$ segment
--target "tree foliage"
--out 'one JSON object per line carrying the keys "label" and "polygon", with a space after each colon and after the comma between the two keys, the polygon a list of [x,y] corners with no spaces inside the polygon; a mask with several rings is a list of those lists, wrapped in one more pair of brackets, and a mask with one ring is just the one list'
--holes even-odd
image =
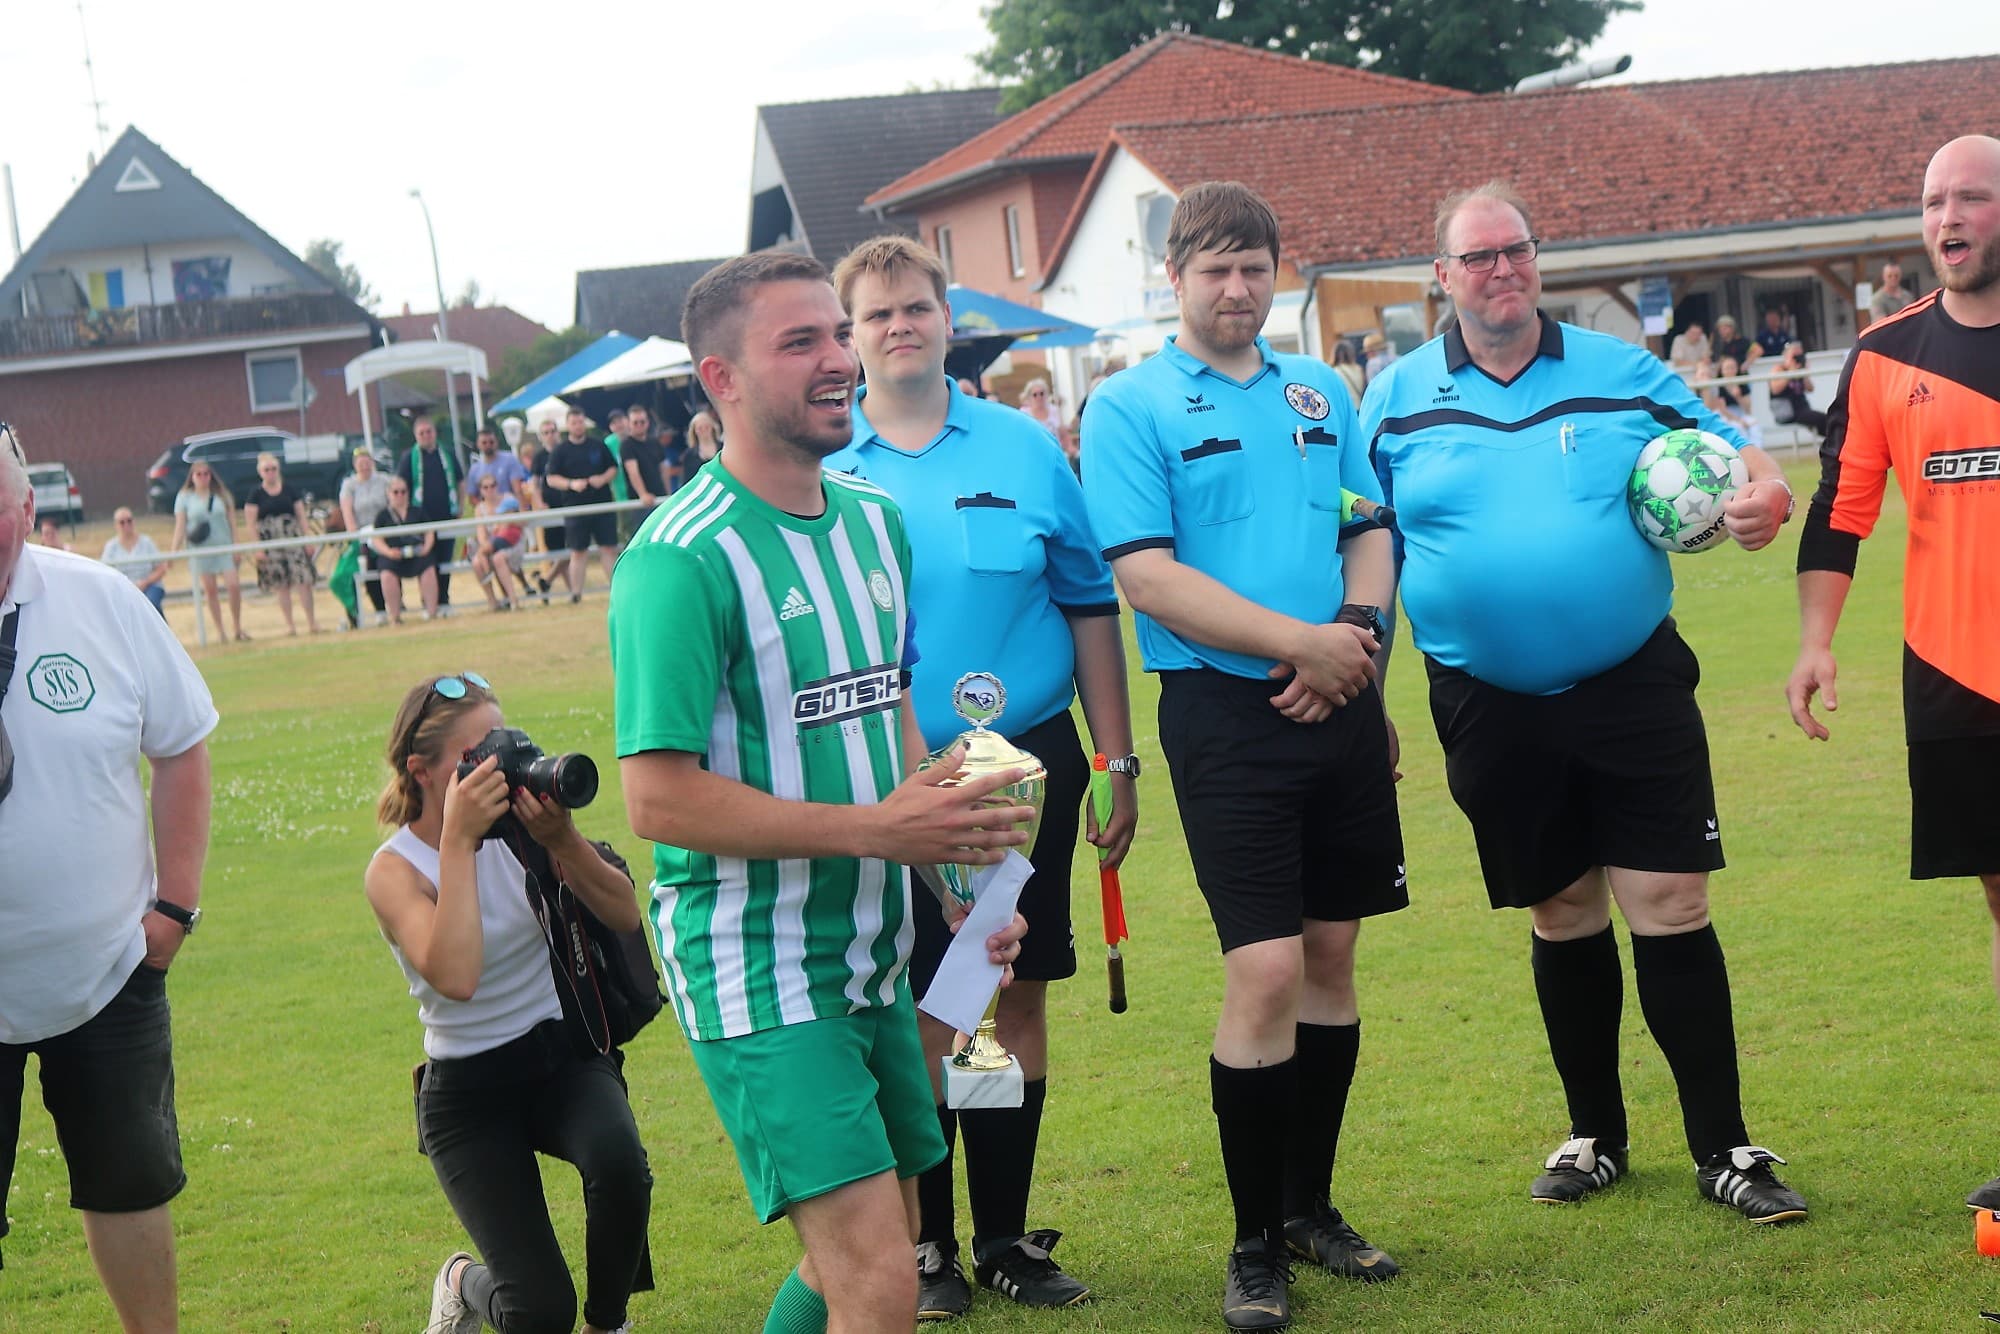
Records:
{"label": "tree foliage", "polygon": [[528,348],[507,348],[490,372],[488,382],[499,393],[508,394],[525,385],[595,341],[598,336],[581,327],[573,326],[562,331],[540,335]]}
{"label": "tree foliage", "polygon": [[1571,62],[1601,34],[1610,15],[1641,9],[1643,0],[1234,0],[997,0],[982,10],[994,43],[975,58],[981,70],[1012,83],[1001,110],[1018,110],[1048,96],[1162,32],[1179,31],[1475,92],[1498,91],[1527,75]]}
{"label": "tree foliage", "polygon": [[337,290],[364,308],[372,310],[379,298],[354,265],[344,262],[342,241],[320,237],[309,242],[302,257],[306,264],[334,284]]}

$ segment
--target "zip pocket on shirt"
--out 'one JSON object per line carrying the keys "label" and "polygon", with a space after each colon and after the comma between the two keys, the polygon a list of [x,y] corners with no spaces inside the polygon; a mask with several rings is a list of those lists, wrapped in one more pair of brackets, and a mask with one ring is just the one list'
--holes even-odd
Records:
{"label": "zip pocket on shirt", "polygon": [[1022,569],[1025,532],[1016,500],[981,491],[978,495],[956,497],[955,505],[964,539],[966,564],[973,573],[999,575],[1019,573]]}
{"label": "zip pocket on shirt", "polygon": [[1196,523],[1204,526],[1231,522],[1248,517],[1255,505],[1248,464],[1240,440],[1211,438],[1180,451],[1193,516]]}

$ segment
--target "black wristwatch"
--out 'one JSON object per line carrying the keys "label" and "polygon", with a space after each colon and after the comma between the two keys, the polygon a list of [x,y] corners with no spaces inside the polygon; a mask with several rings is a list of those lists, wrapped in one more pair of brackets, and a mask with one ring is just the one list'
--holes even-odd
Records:
{"label": "black wristwatch", "polygon": [[189,909],[168,901],[156,899],[151,905],[151,909],[181,926],[184,933],[191,935],[197,927],[202,915],[200,908]]}
{"label": "black wristwatch", "polygon": [[1111,773],[1129,776],[1135,779],[1140,776],[1141,768],[1139,757],[1135,754],[1129,754],[1125,756],[1108,760],[1105,768]]}
{"label": "black wristwatch", "polygon": [[1380,642],[1385,639],[1386,630],[1381,607],[1370,604],[1350,604],[1342,605],[1335,618],[1335,623],[1355,625],[1366,630]]}

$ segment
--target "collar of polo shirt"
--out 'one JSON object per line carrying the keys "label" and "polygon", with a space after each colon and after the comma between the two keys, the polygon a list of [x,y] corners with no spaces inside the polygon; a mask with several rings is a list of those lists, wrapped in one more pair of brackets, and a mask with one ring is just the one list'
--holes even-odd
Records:
{"label": "collar of polo shirt", "polygon": [[853,411],[855,430],[854,446],[875,441],[883,447],[918,456],[927,452],[949,437],[952,432],[969,430],[966,404],[973,401],[959,387],[953,377],[947,374],[948,407],[944,425],[936,437],[921,449],[914,451],[903,451],[880,436],[868,419],[864,408],[869,387],[864,383],[857,389]]}
{"label": "collar of polo shirt", "polygon": [[[1444,336],[1443,349],[1446,371],[1455,374],[1474,363],[1460,326],[1454,323]],[[1540,327],[1537,358],[1546,356],[1559,361],[1564,357],[1563,341],[1559,323],[1543,312],[1538,312]]]}
{"label": "collar of polo shirt", "polygon": [[1240,383],[1245,386],[1255,382],[1265,374],[1277,368],[1277,354],[1261,333],[1254,341],[1262,359],[1260,370],[1247,381],[1238,382],[1199,358],[1179,347],[1176,335],[1167,337],[1159,354],[1190,375],[1209,373],[1234,383]]}

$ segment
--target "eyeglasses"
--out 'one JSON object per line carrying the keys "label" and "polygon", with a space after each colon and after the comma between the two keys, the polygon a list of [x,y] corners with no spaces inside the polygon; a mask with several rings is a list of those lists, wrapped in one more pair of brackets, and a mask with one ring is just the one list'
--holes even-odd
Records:
{"label": "eyeglasses", "polygon": [[496,483],[489,481],[481,483],[479,489],[482,491],[496,491],[498,488]]}
{"label": "eyeglasses", "polygon": [[455,675],[442,676],[433,683],[432,688],[437,695],[450,700],[457,700],[465,697],[468,685],[492,694],[492,687],[484,677],[474,672],[465,671]]}
{"label": "eyeglasses", "polygon": [[10,424],[4,421],[0,421],[0,439],[4,441],[17,462],[23,467],[27,466],[24,453],[18,439],[15,428]]}
{"label": "eyeglasses", "polygon": [[1539,238],[1531,236],[1525,240],[1497,249],[1479,249],[1457,254],[1443,253],[1440,258],[1448,261],[1456,258],[1467,272],[1480,273],[1492,271],[1496,266],[1498,258],[1504,255],[1510,265],[1517,268],[1526,266],[1535,260],[1539,250]]}

